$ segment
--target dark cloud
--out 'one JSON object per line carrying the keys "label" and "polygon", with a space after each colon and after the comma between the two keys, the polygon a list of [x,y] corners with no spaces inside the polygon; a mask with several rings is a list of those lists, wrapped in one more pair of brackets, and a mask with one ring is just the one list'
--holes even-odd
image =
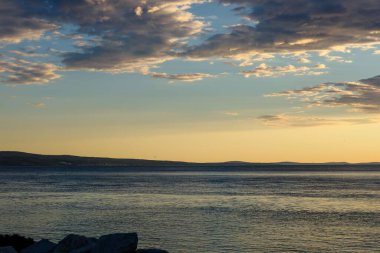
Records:
{"label": "dark cloud", "polygon": [[380,76],[361,80],[357,82],[326,83],[297,90],[290,90],[282,92],[274,93],[267,95],[274,97],[286,97],[292,99],[297,99],[311,106],[339,107],[343,106],[351,108],[351,110],[373,113],[380,113]]}
{"label": "dark cloud", "polygon": [[[187,39],[203,31],[204,22],[193,16],[188,10],[192,4],[204,2],[201,0],[147,0],[143,1],[129,0],[45,0],[31,0],[27,1],[15,0],[5,0],[0,2],[0,41],[18,42],[23,39],[39,38],[44,31],[53,27],[60,27],[69,26],[74,29],[73,40],[77,46],[78,50],[74,52],[68,52],[61,55],[63,64],[69,69],[79,69],[98,70],[114,72],[131,71],[145,72],[151,67],[175,57],[179,49]],[[78,43],[77,36],[81,37]]]}
{"label": "dark cloud", "polygon": [[293,52],[317,50],[326,50],[338,47],[361,45],[380,42],[380,18],[380,5],[378,0],[291,0],[219,0],[225,4],[233,4],[241,6],[235,10],[238,14],[249,20],[251,24],[234,25],[229,33],[215,35],[200,45],[189,48],[185,55],[202,58],[216,56],[232,57],[246,54],[251,55],[265,52],[270,53]]}
{"label": "dark cloud", "polygon": [[16,0],[1,0],[0,5],[0,43],[18,43],[23,40],[28,39],[39,39],[44,32],[55,28],[55,25],[50,23],[46,20],[39,16],[38,13],[34,12],[34,9],[28,9],[26,4],[24,4],[24,1]]}
{"label": "dark cloud", "polygon": [[[227,57],[244,60],[239,66],[250,66],[252,55],[257,59],[267,59],[277,53],[298,53],[313,50],[320,50],[320,55],[330,59],[344,61],[338,56],[330,56],[328,50],[342,50],[347,46],[360,46],[380,43],[380,5],[378,0],[254,0],[213,0],[221,3],[234,5],[236,13],[247,20],[239,24],[231,26],[229,33],[215,35],[198,46],[190,46],[190,40],[207,31],[207,23],[201,18],[194,16],[189,9],[195,4],[208,2],[208,0],[30,0],[1,0],[0,5],[0,43],[16,43],[28,39],[39,39],[49,30],[48,36],[71,41],[75,49],[64,46],[66,51],[61,53],[62,48],[55,49],[65,69],[117,72],[138,72],[149,75],[154,67],[169,60],[194,58]],[[42,56],[39,52],[31,53],[14,50],[13,54],[20,58],[25,57]],[[168,74],[160,78],[174,79],[183,77]]]}
{"label": "dark cloud", "polygon": [[177,51],[188,38],[201,32],[204,25],[202,21],[196,19],[187,9],[192,4],[203,1],[197,0],[167,1],[161,0],[151,0],[143,1],[127,0],[123,1],[117,0],[104,1],[96,0],[79,0],[73,1],[57,0],[52,2],[49,18],[65,23],[72,24],[78,26],[77,33],[96,38],[96,42],[79,48],[79,52],[72,52],[64,54],[63,62],[69,69],[80,69],[101,70],[114,72],[125,71],[135,71],[146,72],[147,68],[175,57]]}

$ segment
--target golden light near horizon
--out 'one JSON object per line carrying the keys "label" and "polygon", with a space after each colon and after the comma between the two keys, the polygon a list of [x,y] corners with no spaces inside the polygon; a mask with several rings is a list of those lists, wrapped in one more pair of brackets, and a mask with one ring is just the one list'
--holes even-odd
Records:
{"label": "golden light near horizon", "polygon": [[64,154],[208,162],[236,160],[259,162],[293,161],[297,162],[371,162],[380,160],[375,148],[380,145],[380,79],[379,75],[380,27],[376,27],[380,5],[373,1],[338,0],[333,3],[303,0],[304,5],[282,0],[276,2],[268,1],[193,0],[185,1],[82,1],[65,3],[61,1],[17,1],[5,0],[0,3],[0,49],[0,149],[49,154]]}
{"label": "golden light near horizon", "polygon": [[74,154],[84,156],[93,156],[123,158],[137,158],[159,160],[170,160],[196,162],[219,162],[228,161],[271,162],[292,161],[303,162],[334,162],[341,161],[357,163],[362,162],[372,162],[378,160],[377,144],[380,140],[378,133],[378,124],[368,124],[364,125],[351,125],[300,127],[293,127],[269,129],[261,127],[253,130],[246,127],[232,131],[221,129],[216,131],[208,129],[186,128],[180,130],[172,129],[159,130],[152,132],[147,130],[139,131],[120,129],[97,128],[93,129],[50,129],[40,129],[38,134],[31,135],[28,131],[15,137],[10,134],[2,138],[3,143],[13,143],[6,148],[12,150],[22,150],[30,152],[45,154]]}
{"label": "golden light near horizon", "polygon": [[380,0],[0,0],[0,253],[66,253],[71,252],[122,253],[319,252],[379,252],[380,206]]}

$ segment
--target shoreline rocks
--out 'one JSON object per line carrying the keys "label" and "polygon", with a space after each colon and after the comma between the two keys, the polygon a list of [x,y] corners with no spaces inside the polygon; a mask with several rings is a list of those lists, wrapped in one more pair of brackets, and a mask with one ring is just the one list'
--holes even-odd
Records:
{"label": "shoreline rocks", "polygon": [[[10,236],[0,236],[2,238],[11,238],[17,237],[19,241],[11,240],[7,241],[6,239],[0,242],[0,253],[168,253],[167,251],[159,249],[137,249],[138,245],[138,237],[137,233],[115,233],[113,234],[104,235],[98,238],[91,238],[80,235],[70,234],[57,243],[52,242],[46,239],[43,239],[37,242],[32,239],[16,235]],[[20,245],[20,242],[24,242],[25,240],[29,240],[27,244]]]}
{"label": "shoreline rocks", "polygon": [[118,234],[112,234],[101,236],[95,246],[92,252],[90,253],[101,253],[105,252],[112,253],[132,253],[136,252],[137,247],[138,243],[138,238],[137,233],[130,233],[126,234],[120,233],[116,233]]}
{"label": "shoreline rocks", "polygon": [[69,234],[63,239],[58,243],[58,245],[54,248],[53,253],[66,253],[70,252],[75,253],[91,251],[91,249],[95,246],[96,242],[96,239],[87,238],[87,237],[79,235],[73,234]]}
{"label": "shoreline rocks", "polygon": [[0,253],[17,253],[17,251],[11,246],[7,246],[3,247],[0,247]]}
{"label": "shoreline rocks", "polygon": [[42,239],[36,243],[31,245],[28,247],[21,250],[21,253],[33,253],[37,252],[42,253],[48,253],[53,251],[57,244],[53,243],[46,239]]}

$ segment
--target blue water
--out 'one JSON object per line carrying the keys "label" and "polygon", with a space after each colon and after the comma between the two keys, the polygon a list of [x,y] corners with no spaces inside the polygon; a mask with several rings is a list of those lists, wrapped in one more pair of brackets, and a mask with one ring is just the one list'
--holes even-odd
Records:
{"label": "blue water", "polygon": [[138,232],[141,247],[158,247],[174,252],[206,253],[211,252],[380,252],[380,170],[353,172],[336,171],[329,172],[275,171],[271,172],[219,170],[209,171],[205,170],[185,171],[149,169],[93,168],[51,168],[47,169],[35,168],[0,168],[0,233],[18,233],[35,238],[49,238],[56,242],[69,232],[93,236],[117,232]]}

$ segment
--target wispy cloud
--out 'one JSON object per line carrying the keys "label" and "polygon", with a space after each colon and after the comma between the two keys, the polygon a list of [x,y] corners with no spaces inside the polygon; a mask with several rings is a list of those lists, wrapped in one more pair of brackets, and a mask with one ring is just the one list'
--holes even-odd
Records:
{"label": "wispy cloud", "polygon": [[375,77],[354,82],[337,82],[324,83],[302,89],[290,90],[268,94],[269,97],[285,97],[291,99],[296,99],[307,104],[309,106],[340,107],[344,106],[350,108],[350,110],[374,113],[380,113],[380,76]]}
{"label": "wispy cloud", "polygon": [[36,84],[45,84],[52,80],[58,79],[62,76],[56,73],[60,68],[53,64],[47,63],[33,62],[19,59],[10,58],[6,59],[0,60],[0,82],[2,83],[18,85],[19,84],[25,85]]}
{"label": "wispy cloud", "polygon": [[226,116],[232,117],[236,117],[240,115],[240,113],[238,112],[230,111],[226,111],[222,113]]}
{"label": "wispy cloud", "polygon": [[323,57],[329,61],[333,62],[348,63],[352,63],[352,60],[345,59],[344,57],[335,55],[331,55],[331,51],[329,50],[322,50],[319,52],[319,56]]}
{"label": "wispy cloud", "polygon": [[178,74],[158,73],[150,73],[150,76],[154,78],[166,79],[171,81],[175,81],[190,82],[200,81],[206,78],[211,78],[216,76],[214,75],[203,73],[194,73]]}
{"label": "wispy cloud", "polygon": [[288,74],[301,75],[321,75],[327,73],[325,72],[327,68],[324,64],[318,64],[312,67],[304,66],[297,67],[293,65],[281,66],[272,67],[267,65],[268,64],[262,63],[264,64],[261,64],[256,68],[252,70],[242,72],[242,74],[246,77],[256,76],[257,77],[276,77]]}
{"label": "wispy cloud", "polygon": [[45,54],[38,53],[34,51],[24,51],[16,50],[12,50],[8,52],[11,53],[17,56],[26,57],[45,57],[49,55]]}
{"label": "wispy cloud", "polygon": [[327,125],[353,124],[369,124],[376,123],[380,122],[380,119],[366,118],[338,118],[324,117],[320,117],[301,115],[275,114],[277,115],[264,115],[257,117],[260,122],[267,126],[276,127],[311,127]]}
{"label": "wispy cloud", "polygon": [[45,107],[47,105],[45,103],[41,102],[36,102],[34,103],[30,103],[30,104],[32,107],[40,109]]}

